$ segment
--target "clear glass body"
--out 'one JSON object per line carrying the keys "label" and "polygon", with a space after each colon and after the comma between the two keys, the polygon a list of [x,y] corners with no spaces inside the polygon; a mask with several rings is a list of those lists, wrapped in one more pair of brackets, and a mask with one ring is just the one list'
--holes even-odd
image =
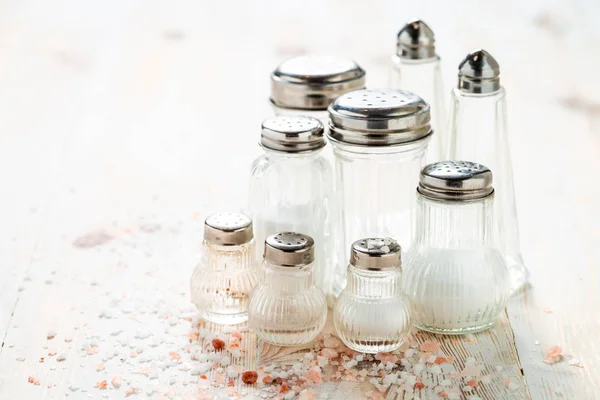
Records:
{"label": "clear glass body", "polygon": [[399,348],[410,330],[410,315],[407,301],[402,291],[401,268],[388,271],[368,271],[349,265],[347,275],[347,286],[340,294],[334,307],[333,316],[335,328],[341,340],[352,350],[367,353],[389,352]]}
{"label": "clear glass body", "polygon": [[354,146],[338,143],[333,143],[336,162],[336,175],[334,235],[334,241],[337,254],[332,289],[327,299],[332,303],[346,285],[346,267],[349,263],[349,250],[354,241],[367,237],[392,237],[405,249],[409,248],[412,238],[415,204],[414,192],[419,180],[419,174],[425,160],[425,154],[429,137],[400,146],[379,147]]}
{"label": "clear glass body", "polygon": [[507,131],[506,102],[506,94],[503,88],[496,92],[489,94],[467,94],[455,88],[452,92],[452,104],[450,120],[450,139],[448,151],[448,159],[455,160],[467,160],[480,163],[488,167],[493,173],[495,196],[494,236],[502,253],[506,260],[511,278],[511,291],[517,291],[527,283],[529,276],[528,271],[524,264],[520,249],[519,234],[511,159]]}
{"label": "clear glass body", "polygon": [[251,175],[248,215],[253,219],[255,240],[257,241],[257,257],[260,259],[264,250],[264,240],[270,235],[284,231],[298,232],[311,236],[315,243],[315,280],[320,288],[326,292],[331,285],[332,276],[331,225],[330,206],[332,191],[332,172],[330,163],[322,157],[322,150],[295,154],[273,151],[265,149],[265,154],[254,162]]}
{"label": "clear glass body", "polygon": [[441,62],[438,56],[422,60],[416,60],[404,59],[396,55],[392,56],[389,80],[389,86],[392,88],[410,91],[416,94],[430,104],[431,110],[431,123],[434,133],[428,147],[426,159],[426,164],[436,162],[444,159],[444,155],[447,139],[445,98],[445,94],[441,72]]}
{"label": "clear glass body", "polygon": [[461,334],[485,330],[493,325],[498,316],[505,308],[509,292],[510,282],[505,261],[492,238],[493,196],[481,200],[463,203],[440,202],[428,200],[418,195],[418,206],[417,227],[415,242],[405,258],[403,287],[410,302],[413,324],[420,329],[440,334]]}
{"label": "clear glass body", "polygon": [[202,259],[192,274],[190,286],[191,299],[198,309],[203,318],[214,323],[225,324],[236,324],[245,322],[248,317],[248,303],[250,294],[258,282],[259,270],[255,261],[255,251],[254,240],[243,245],[237,246],[223,246],[213,245],[204,241],[202,245]]}
{"label": "clear glass body", "polygon": [[301,267],[285,267],[274,265],[264,260],[264,273],[263,278],[251,296],[249,307],[249,327],[254,329],[258,337],[265,341],[276,345],[285,346],[305,344],[315,339],[325,325],[327,316],[327,305],[323,292],[314,284],[314,263]]}

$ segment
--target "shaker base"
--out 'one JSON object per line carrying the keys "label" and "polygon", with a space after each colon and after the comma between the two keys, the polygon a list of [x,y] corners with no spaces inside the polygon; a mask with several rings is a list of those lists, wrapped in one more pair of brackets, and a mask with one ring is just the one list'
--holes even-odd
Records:
{"label": "shaker base", "polygon": [[404,341],[379,341],[373,340],[351,341],[342,340],[347,347],[357,352],[369,354],[374,354],[382,352],[391,352],[401,347]]}
{"label": "shaker base", "polygon": [[235,325],[245,323],[248,319],[248,314],[247,312],[239,314],[220,314],[209,312],[201,313],[201,317],[206,321],[221,325]]}
{"label": "shaker base", "polygon": [[413,322],[413,325],[418,329],[432,333],[446,335],[459,335],[480,332],[488,329],[492,327],[496,322],[494,321],[481,325],[471,327],[453,328],[440,328],[429,326],[424,326],[417,323]]}

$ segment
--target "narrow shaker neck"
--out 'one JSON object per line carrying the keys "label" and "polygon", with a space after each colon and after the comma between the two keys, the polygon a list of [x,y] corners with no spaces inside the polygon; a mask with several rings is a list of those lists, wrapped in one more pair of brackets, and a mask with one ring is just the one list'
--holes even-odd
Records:
{"label": "narrow shaker neck", "polygon": [[363,297],[371,297],[384,298],[397,296],[401,294],[401,268],[382,271],[370,271],[357,268],[350,264],[347,270],[347,290],[353,295]]}
{"label": "narrow shaker neck", "polygon": [[284,267],[272,264],[266,261],[263,261],[264,275],[264,281],[266,286],[271,290],[284,294],[291,294],[300,293],[307,290],[314,285],[314,263],[309,264],[301,267]]}

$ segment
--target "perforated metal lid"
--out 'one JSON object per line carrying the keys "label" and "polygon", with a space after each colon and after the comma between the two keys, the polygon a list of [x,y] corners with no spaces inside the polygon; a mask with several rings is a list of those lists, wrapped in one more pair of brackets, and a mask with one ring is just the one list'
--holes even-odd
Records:
{"label": "perforated metal lid", "polygon": [[324,129],[323,124],[316,118],[305,116],[278,116],[265,120],[262,125],[261,140],[261,145],[269,149],[273,150],[293,153],[314,150],[318,149],[325,146]]}
{"label": "perforated metal lid", "polygon": [[500,89],[500,73],[499,64],[491,54],[484,50],[480,49],[469,53],[459,66],[458,79],[458,89],[467,93],[474,93],[479,94],[492,93]]}
{"label": "perforated metal lid", "polygon": [[436,56],[435,51],[435,39],[434,34],[427,24],[420,20],[413,20],[405,25],[399,32],[397,36],[397,55],[402,58],[409,59],[428,59]]}
{"label": "perforated metal lid", "polygon": [[289,267],[297,267],[307,265],[314,261],[314,241],[310,236],[298,233],[290,232],[281,232],[268,237],[265,241],[264,260],[275,265]]}
{"label": "perforated metal lid", "polygon": [[351,247],[350,264],[357,268],[376,271],[396,269],[401,267],[401,247],[394,239],[388,238],[366,238],[354,242]]}
{"label": "perforated metal lid", "polygon": [[204,231],[204,238],[208,243],[227,246],[234,245],[240,245],[251,241],[253,237],[252,220],[247,216],[243,214],[227,212],[214,214],[210,216],[205,220]]}
{"label": "perforated metal lid", "polygon": [[330,125],[328,136],[333,141],[369,146],[387,146],[403,144],[424,138],[432,133],[430,122],[430,106],[422,99],[411,92],[393,89],[364,89],[343,94],[329,107]]}
{"label": "perforated metal lid", "polygon": [[421,171],[419,185],[417,189],[418,193],[425,197],[436,200],[461,201],[468,201],[482,199],[493,194],[494,190],[492,185],[493,181],[492,173],[488,168],[483,165],[467,161],[443,161],[425,166]]}
{"label": "perforated metal lid", "polygon": [[271,75],[271,102],[279,107],[288,108],[314,110],[326,110],[333,100],[343,93],[365,87],[365,71],[357,64],[351,60],[327,56],[301,56],[284,61]]}

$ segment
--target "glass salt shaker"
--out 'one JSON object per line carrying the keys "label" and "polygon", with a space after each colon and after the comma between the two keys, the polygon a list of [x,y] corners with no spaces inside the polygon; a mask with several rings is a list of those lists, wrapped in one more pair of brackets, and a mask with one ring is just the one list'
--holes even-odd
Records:
{"label": "glass salt shaker", "polygon": [[366,237],[393,237],[408,248],[412,238],[412,230],[415,201],[413,193],[418,181],[418,174],[425,162],[425,154],[432,131],[430,125],[429,105],[414,93],[393,89],[367,89],[347,93],[341,96],[329,107],[330,119],[329,139],[333,147],[336,161],[336,189],[333,210],[335,210],[333,233],[337,255],[331,297],[337,297],[345,285],[348,255],[345,249],[350,248],[355,240]]}
{"label": "glass salt shaker", "polygon": [[341,293],[334,308],[333,315],[335,328],[343,343],[354,351],[367,353],[389,352],[399,348],[410,330],[410,315],[407,301],[402,291],[401,272],[401,248],[395,240],[388,238],[367,238],[353,242],[348,269],[347,286]]}
{"label": "glass salt shaker", "polygon": [[511,289],[514,293],[527,283],[529,275],[521,254],[511,158],[508,140],[505,90],[500,84],[500,74],[498,62],[486,50],[477,50],[467,55],[459,66],[458,86],[452,90],[451,103],[449,146],[449,159],[473,159],[485,164],[494,172],[495,187],[497,193],[495,201],[495,237],[506,260],[511,278]]}
{"label": "glass salt shaker", "polygon": [[323,157],[322,150],[326,143],[323,133],[323,124],[317,119],[305,116],[277,116],[264,121],[262,125],[261,145],[265,153],[255,161],[252,167],[249,201],[249,215],[253,218],[258,254],[262,257],[267,236],[280,231],[290,231],[303,232],[313,237],[316,243],[315,250],[315,283],[326,292],[331,285],[332,274],[330,251],[330,206],[333,176],[330,163]]}
{"label": "glass salt shaker", "polygon": [[441,72],[441,61],[435,50],[435,40],[434,33],[427,24],[420,20],[413,20],[405,25],[399,32],[397,36],[397,49],[396,54],[392,56],[392,65],[390,70],[389,87],[410,91],[417,94],[431,105],[431,123],[434,134],[429,144],[426,157],[428,163],[436,162],[443,159],[445,150],[446,128],[443,82]]}
{"label": "glass salt shaker", "polygon": [[493,209],[494,191],[491,171],[485,166],[471,162],[445,161],[426,166],[421,172],[417,192],[418,204],[417,225],[415,242],[405,258],[403,288],[410,302],[413,324],[419,329],[442,334],[462,334],[481,331],[491,327],[505,308],[509,293],[510,281],[505,261],[493,238]]}
{"label": "glass salt shaker", "polygon": [[202,317],[208,321],[220,324],[238,324],[246,321],[248,317],[247,308],[250,294],[258,281],[258,270],[256,263],[252,225],[251,219],[244,214],[232,213],[220,213],[211,215],[205,220],[204,231],[204,238],[202,246],[202,260],[193,273],[190,286],[191,299],[198,309]]}
{"label": "glass salt shaker", "polygon": [[314,241],[310,236],[289,232],[282,232],[269,236],[266,241],[263,266],[264,270],[263,279],[251,295],[249,307],[249,322],[250,328],[254,329],[258,337],[267,342],[281,346],[300,345],[312,341],[325,326],[327,315],[327,307],[324,295],[314,282]]}

